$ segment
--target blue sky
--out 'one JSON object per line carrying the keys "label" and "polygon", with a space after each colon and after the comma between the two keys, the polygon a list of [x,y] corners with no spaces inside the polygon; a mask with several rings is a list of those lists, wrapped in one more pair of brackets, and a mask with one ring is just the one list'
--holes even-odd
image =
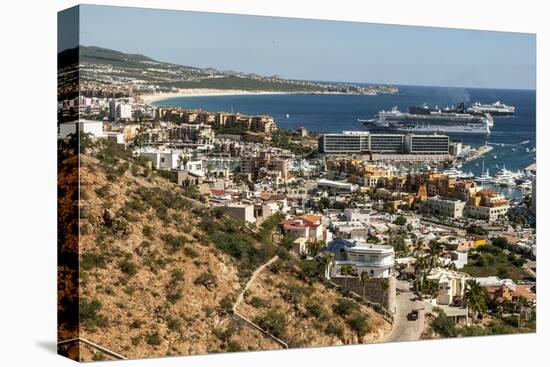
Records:
{"label": "blue sky", "polygon": [[528,34],[358,23],[193,12],[85,5],[80,8],[80,45],[94,45],[131,53],[140,53],[158,60],[187,65],[281,76],[296,79],[353,82],[493,88],[535,89],[536,40],[534,34]]}

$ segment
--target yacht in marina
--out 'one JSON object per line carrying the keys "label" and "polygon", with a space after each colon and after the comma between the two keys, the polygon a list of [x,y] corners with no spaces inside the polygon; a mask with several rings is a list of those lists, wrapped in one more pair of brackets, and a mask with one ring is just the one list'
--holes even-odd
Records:
{"label": "yacht in marina", "polygon": [[495,184],[502,186],[506,186],[511,187],[516,186],[516,180],[521,177],[521,173],[517,172],[513,172],[509,170],[508,171],[504,165],[503,168],[500,169],[495,176],[494,180]]}
{"label": "yacht in marina", "polygon": [[494,180],[489,174],[489,170],[488,168],[485,172],[484,167],[484,160],[482,163],[482,167],[481,174],[480,176],[476,176],[474,177],[474,181],[481,184],[487,184],[492,183],[495,181]]}
{"label": "yacht in marina", "polygon": [[519,188],[526,190],[532,190],[532,182],[530,181],[526,181],[516,186]]}
{"label": "yacht in marina", "polygon": [[443,171],[442,174],[443,174],[451,178],[470,179],[474,177],[474,175],[471,171],[467,173],[464,172],[454,167]]}

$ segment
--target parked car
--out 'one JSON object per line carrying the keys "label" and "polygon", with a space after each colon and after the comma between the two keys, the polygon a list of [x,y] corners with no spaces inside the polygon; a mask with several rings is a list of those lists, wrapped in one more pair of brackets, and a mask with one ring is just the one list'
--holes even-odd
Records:
{"label": "parked car", "polygon": [[413,310],[407,315],[407,319],[410,321],[414,321],[418,319],[419,310]]}

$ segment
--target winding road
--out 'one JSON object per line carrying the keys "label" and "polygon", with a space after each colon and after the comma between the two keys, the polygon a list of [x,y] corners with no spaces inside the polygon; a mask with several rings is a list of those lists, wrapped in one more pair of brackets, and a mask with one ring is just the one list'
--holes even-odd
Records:
{"label": "winding road", "polygon": [[[392,329],[383,342],[404,341],[408,341],[419,340],[425,325],[425,313],[423,309],[423,302],[419,301],[416,301],[416,295],[411,289],[411,284],[405,281],[397,280],[396,289],[397,287],[396,308],[396,312]],[[411,321],[407,319],[407,315],[414,309],[420,309],[417,320]]]}

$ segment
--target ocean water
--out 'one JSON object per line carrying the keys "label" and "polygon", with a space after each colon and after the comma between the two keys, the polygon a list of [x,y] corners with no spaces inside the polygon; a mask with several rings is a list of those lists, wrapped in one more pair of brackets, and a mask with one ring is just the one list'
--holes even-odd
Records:
{"label": "ocean water", "polygon": [[466,134],[450,134],[451,138],[472,146],[479,146],[486,143],[495,144],[492,152],[481,159],[467,164],[461,169],[471,171],[477,175],[481,173],[482,159],[492,175],[503,165],[512,170],[523,169],[535,161],[536,153],[532,152],[536,142],[536,92],[528,90],[511,90],[477,89],[410,86],[399,86],[400,90],[399,94],[374,96],[356,95],[329,95],[295,94],[217,96],[173,98],[155,102],[156,106],[173,106],[214,111],[238,112],[246,114],[267,114],[273,116],[278,126],[290,129],[301,127],[318,132],[340,132],[346,130],[366,130],[365,126],[356,119],[370,119],[380,110],[390,110],[394,105],[405,111],[410,106],[423,104],[445,106],[478,101],[484,103],[493,103],[497,100],[516,107],[516,115],[507,117],[495,117],[494,126],[489,135]]}

